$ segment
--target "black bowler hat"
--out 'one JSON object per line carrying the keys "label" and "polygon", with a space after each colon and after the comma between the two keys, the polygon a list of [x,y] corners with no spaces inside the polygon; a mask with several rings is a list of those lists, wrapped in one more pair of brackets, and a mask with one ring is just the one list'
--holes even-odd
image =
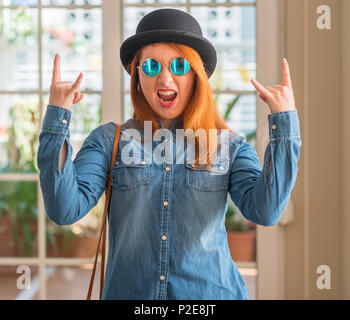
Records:
{"label": "black bowler hat", "polygon": [[215,48],[207,39],[203,37],[201,28],[197,20],[190,14],[177,9],[164,8],[152,11],[143,17],[137,25],[136,34],[126,39],[122,44],[120,48],[120,58],[125,69],[130,74],[126,67],[132,60],[138,49],[149,44],[163,42],[171,42],[183,44],[188,46],[195,50],[200,56],[209,79],[215,69],[217,61],[217,57]]}

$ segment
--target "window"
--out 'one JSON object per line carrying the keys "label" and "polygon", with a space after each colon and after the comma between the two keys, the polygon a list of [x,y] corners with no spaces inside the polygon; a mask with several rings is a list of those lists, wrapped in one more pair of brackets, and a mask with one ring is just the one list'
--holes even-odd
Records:
{"label": "window", "polygon": [[[8,286],[0,286],[0,298],[9,299],[29,299],[66,298],[64,294],[57,298],[57,293],[72,292],[71,298],[84,299],[88,278],[79,291],[72,290],[82,276],[89,277],[91,270],[84,268],[94,255],[96,248],[102,201],[83,219],[71,226],[57,226],[46,217],[41,197],[36,159],[38,147],[38,139],[48,100],[52,74],[53,60],[55,53],[60,53],[62,81],[74,81],[80,72],[85,73],[81,89],[86,98],[73,108],[71,129],[71,142],[75,155],[87,134],[101,122],[102,66],[102,0],[81,1],[55,0],[1,0],[0,5],[0,105],[0,199],[0,283],[7,281]],[[19,290],[16,286],[17,275],[15,270],[22,264],[29,265],[31,273],[31,290]],[[62,290],[56,290],[55,286],[59,285]]]}

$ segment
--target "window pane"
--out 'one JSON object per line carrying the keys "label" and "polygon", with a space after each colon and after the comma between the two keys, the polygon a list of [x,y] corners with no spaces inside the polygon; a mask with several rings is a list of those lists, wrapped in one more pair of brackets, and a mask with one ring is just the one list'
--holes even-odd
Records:
{"label": "window pane", "polygon": [[0,59],[1,63],[0,86],[1,90],[33,90],[38,89],[39,85],[38,74],[38,52],[37,29],[38,13],[37,9],[20,8],[18,9],[4,9],[0,11]]}
{"label": "window pane", "polygon": [[202,27],[203,34],[205,38],[212,42],[217,51],[218,59],[217,65],[215,71],[210,80],[213,89],[230,90],[253,90],[252,86],[249,80],[251,77],[255,77],[256,70],[255,37],[255,7],[235,7],[231,8],[219,7],[215,8],[201,7],[191,7],[191,13],[199,22]]}
{"label": "window pane", "polygon": [[1,2],[0,0],[0,4],[4,5],[8,5],[25,6],[36,5],[38,4],[38,0],[2,0]]}
{"label": "window pane", "polygon": [[[86,298],[92,271],[92,265],[83,265],[78,267],[72,266],[51,266],[46,268],[47,294],[46,300],[85,300]],[[99,300],[100,272],[100,264],[98,264],[96,268],[93,291],[91,297],[92,300]],[[39,299],[39,294],[36,294],[33,299]]]}
{"label": "window pane", "polygon": [[[255,93],[250,95],[241,95],[237,101],[229,114],[228,119],[226,122],[231,129],[241,134],[246,135],[250,134],[256,130],[256,97]],[[233,101],[236,95],[230,94],[217,94],[216,97],[217,104],[220,114],[224,117],[230,105]]]}
{"label": "window pane", "polygon": [[0,173],[9,172],[16,172],[29,173],[38,171],[36,158],[38,146],[39,106],[39,98],[35,95],[0,95],[0,124]]}
{"label": "window pane", "polygon": [[162,3],[166,4],[169,3],[173,4],[174,3],[186,3],[186,0],[124,0],[124,3],[129,4],[140,4],[144,3],[149,4]]}
{"label": "window pane", "polygon": [[0,181],[0,257],[7,257],[19,256],[28,257],[37,256],[37,234],[38,230],[37,221],[37,181],[25,181],[21,182],[15,181]]}
{"label": "window pane", "polygon": [[101,1],[103,0],[43,0],[41,1],[42,5],[101,5]]}
{"label": "window pane", "polygon": [[[0,284],[1,282],[0,291],[0,300],[12,300],[16,299],[21,300],[27,300],[32,299],[34,295],[38,292],[39,286],[38,266],[28,266],[28,271],[25,271],[22,269],[18,269],[19,273],[17,275],[17,270],[18,266],[0,266]],[[19,288],[17,284],[17,281],[21,275],[24,275],[24,272],[29,272],[30,274],[30,288],[25,289],[22,287],[26,284],[24,280],[23,281],[19,280]]]}
{"label": "window pane", "polygon": [[72,10],[62,9],[43,9],[42,20],[43,18],[43,50],[42,54],[43,62],[43,88],[48,91],[51,84],[54,56],[56,53],[60,54],[61,62],[61,81],[75,81],[81,71],[84,75],[81,85],[81,90],[102,90],[102,36],[101,9],[91,9],[87,10],[79,9]]}
{"label": "window pane", "polygon": [[[124,30],[124,36],[123,34],[124,39],[125,39],[135,34],[136,30],[136,28],[139,22],[143,17],[144,16],[150,12],[155,10],[157,8],[153,7],[126,7],[124,10],[124,22],[123,26]],[[176,7],[176,9],[186,11],[186,7]]]}

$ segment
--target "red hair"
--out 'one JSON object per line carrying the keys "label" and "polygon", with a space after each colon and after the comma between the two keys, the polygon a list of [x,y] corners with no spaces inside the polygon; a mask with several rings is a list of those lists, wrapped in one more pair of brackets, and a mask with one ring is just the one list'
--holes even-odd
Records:
{"label": "red hair", "polygon": [[[207,163],[211,164],[214,158],[217,145],[217,136],[213,137],[209,140],[209,129],[218,129],[216,130],[226,129],[235,134],[237,133],[228,127],[223,119],[219,114],[213,94],[203,62],[198,53],[188,46],[180,44],[166,42],[165,44],[178,51],[182,57],[186,58],[189,62],[196,75],[195,80],[195,84],[193,93],[182,115],[183,121],[183,129],[193,129],[194,133],[198,129],[205,129],[207,140]],[[159,127],[157,120],[158,116],[149,105],[140,87],[137,66],[141,57],[141,49],[139,49],[135,55],[132,61],[127,67],[131,74],[130,87],[130,94],[134,110],[132,119],[137,120],[141,126],[145,120],[152,121],[152,132],[156,131]],[[198,151],[199,137],[195,135],[196,145],[196,157],[195,162],[198,163],[199,158]]]}

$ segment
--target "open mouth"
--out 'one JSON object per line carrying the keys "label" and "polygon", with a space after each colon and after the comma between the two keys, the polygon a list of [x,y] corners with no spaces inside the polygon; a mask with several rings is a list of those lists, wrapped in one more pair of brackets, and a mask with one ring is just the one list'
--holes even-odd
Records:
{"label": "open mouth", "polygon": [[173,90],[170,90],[165,92],[159,91],[157,93],[158,99],[160,104],[164,107],[170,107],[174,105],[176,101],[177,96],[177,92]]}
{"label": "open mouth", "polygon": [[177,96],[177,92],[174,91],[173,93],[169,95],[165,95],[161,94],[158,92],[157,93],[157,97],[158,95],[159,99],[165,103],[171,103]]}

